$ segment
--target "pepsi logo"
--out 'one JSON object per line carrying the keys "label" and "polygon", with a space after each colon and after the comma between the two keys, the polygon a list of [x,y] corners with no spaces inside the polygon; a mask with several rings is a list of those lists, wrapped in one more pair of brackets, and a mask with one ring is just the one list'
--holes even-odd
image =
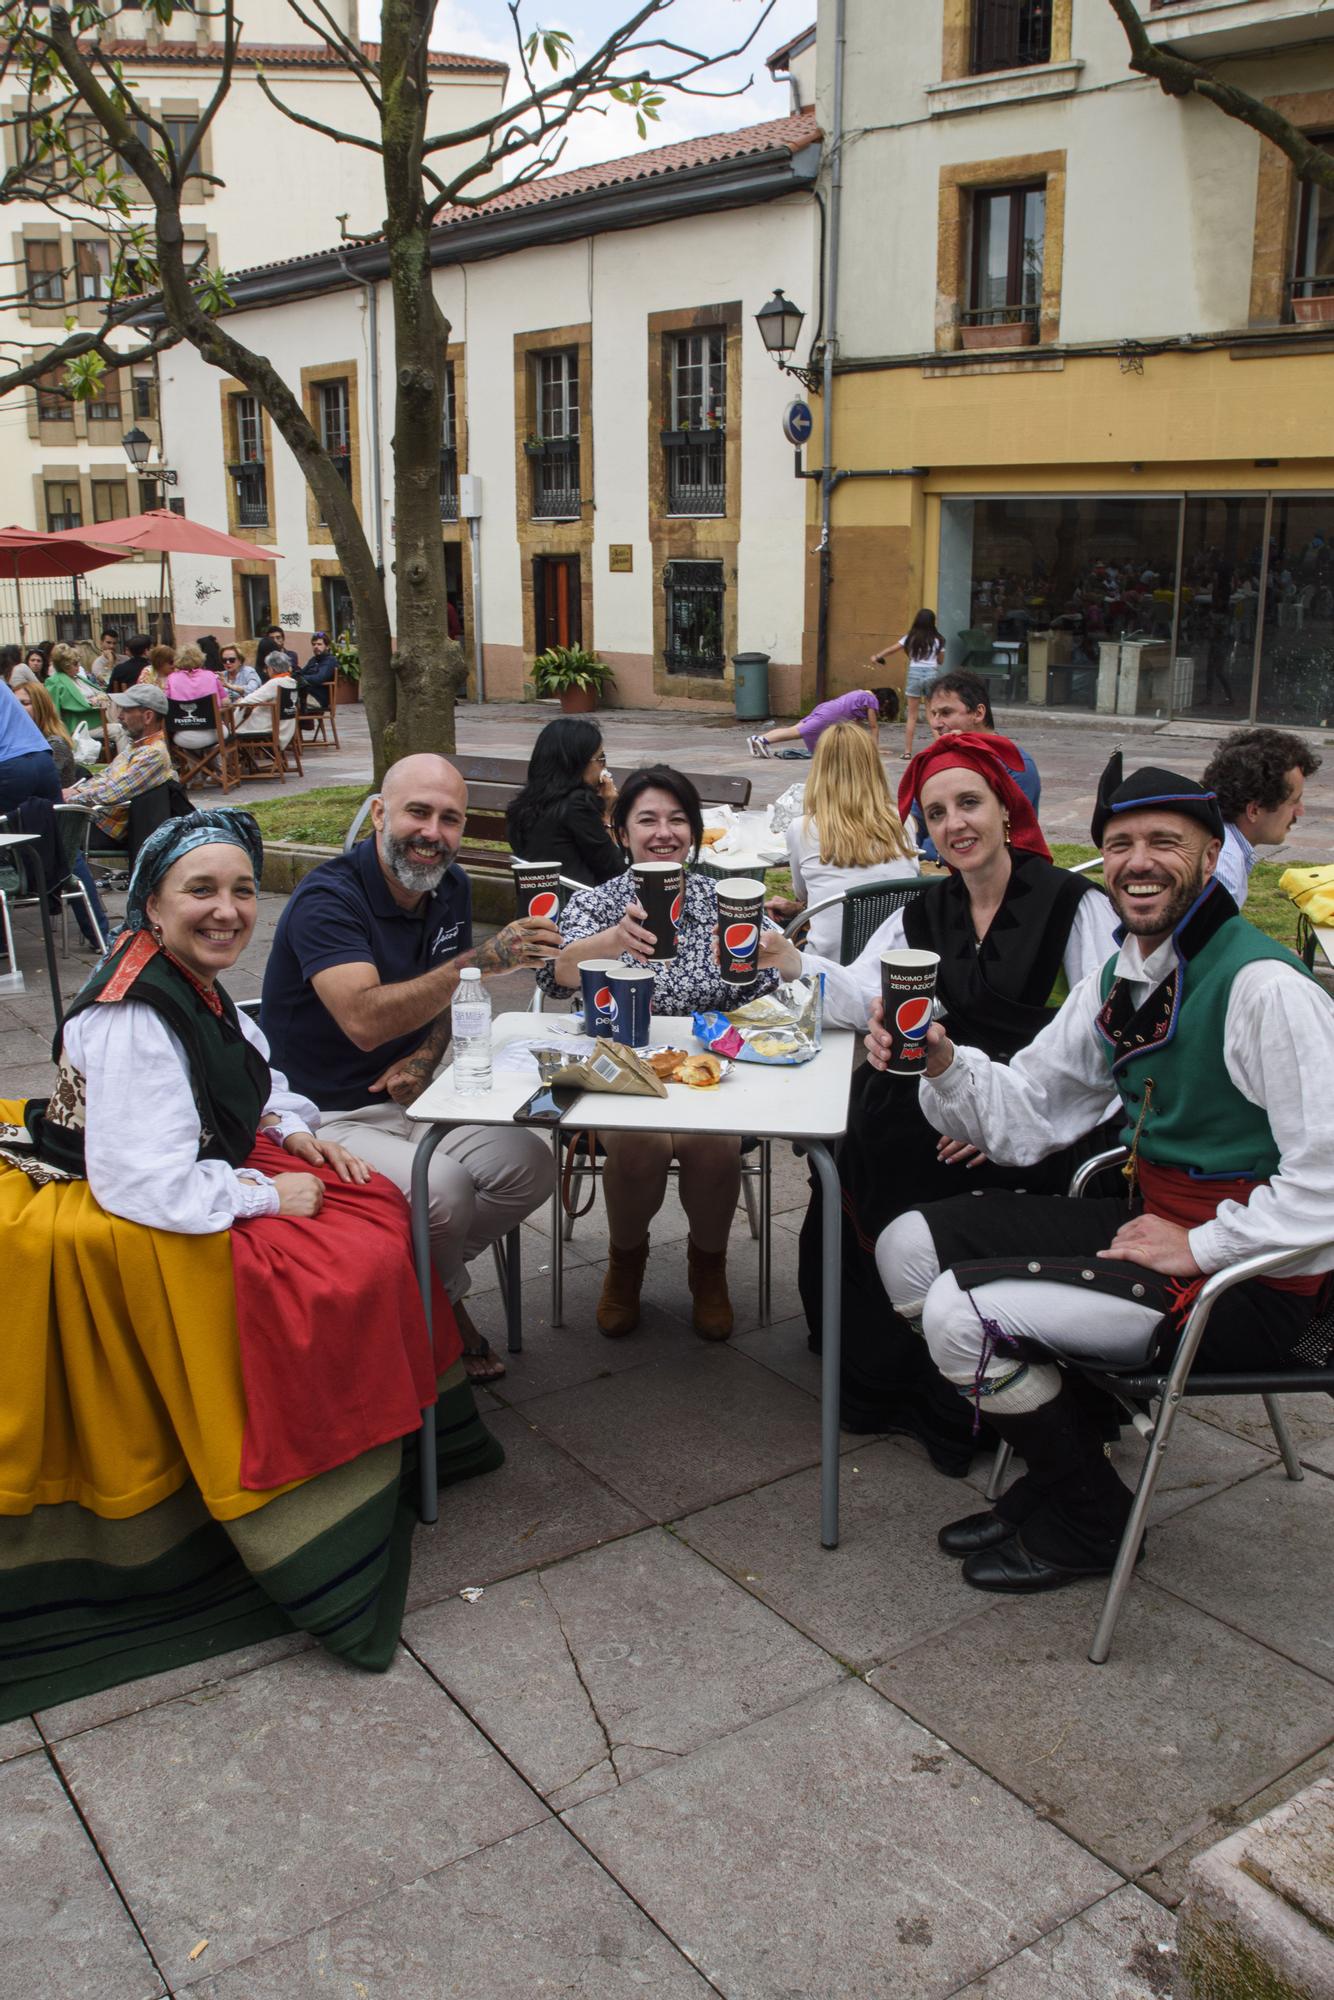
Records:
{"label": "pepsi logo", "polygon": [[684,891],[679,891],[671,903],[669,910],[669,917],[673,927],[679,926],[684,898]]}
{"label": "pepsi logo", "polygon": [[895,1012],[895,1027],[902,1038],[908,1043],[920,1043],[924,1041],[932,1019],[932,1001],[930,995],[918,995],[900,1003]]}
{"label": "pepsi logo", "polygon": [[757,949],[759,934],[758,926],[745,922],[726,925],[722,939],[726,950],[733,960],[743,960],[752,957]]}
{"label": "pepsi logo", "polygon": [[599,1015],[604,1015],[614,1022],[618,1017],[619,1010],[614,996],[609,986],[604,986],[596,991],[594,997],[594,1007]]}
{"label": "pepsi logo", "polygon": [[543,891],[530,897],[528,908],[528,916],[543,919],[555,917],[559,909],[559,892]]}

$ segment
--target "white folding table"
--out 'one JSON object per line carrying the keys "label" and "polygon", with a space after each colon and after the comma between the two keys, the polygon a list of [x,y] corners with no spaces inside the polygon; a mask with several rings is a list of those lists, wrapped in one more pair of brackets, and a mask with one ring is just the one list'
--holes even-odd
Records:
{"label": "white folding table", "polygon": [[[581,1094],[552,1133],[559,1165],[559,1134],[593,1128],[604,1131],[684,1132],[791,1141],[814,1162],[823,1193],[822,1287],[823,1303],[821,1540],[830,1549],[838,1543],[839,1415],[841,1346],[841,1192],[830,1145],[845,1133],[856,1036],[848,1030],[825,1029],[820,1053],[808,1063],[790,1067],[737,1063],[717,1090],[699,1091],[669,1084],[667,1098],[596,1093]],[[506,1126],[537,1087],[536,1074],[505,1069],[494,1070],[492,1091],[475,1097],[455,1091],[451,1064],[407,1109],[407,1117],[424,1128],[413,1163],[411,1196],[414,1255],[427,1321],[432,1326],[428,1171],[433,1152],[450,1129],[462,1125]],[[420,1517],[429,1523],[437,1518],[434,1408],[422,1412]],[[540,1018],[526,1012],[499,1015],[492,1026],[495,1050],[520,1037],[532,1040],[540,1029]],[[507,1307],[511,1350],[522,1346],[517,1241],[511,1241],[508,1254]],[[650,1038],[654,1046],[695,1046],[688,1017],[654,1016]]]}

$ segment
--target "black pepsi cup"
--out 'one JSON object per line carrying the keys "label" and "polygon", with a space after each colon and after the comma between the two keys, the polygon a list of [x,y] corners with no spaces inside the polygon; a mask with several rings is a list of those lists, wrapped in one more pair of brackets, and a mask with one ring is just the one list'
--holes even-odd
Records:
{"label": "black pepsi cup", "polygon": [[559,863],[552,861],[529,861],[514,859],[511,864],[515,882],[517,919],[539,918],[557,922],[562,904],[562,895]]}
{"label": "black pepsi cup", "polygon": [[721,975],[726,983],[739,986],[751,984],[757,976],[759,941],[764,919],[765,884],[761,881],[743,877],[731,877],[718,881],[716,891],[718,918],[718,952]]}
{"label": "black pepsi cup", "polygon": [[905,948],[881,953],[881,981],[884,1024],[891,1043],[886,1069],[889,1074],[919,1076],[925,1073],[927,1054],[926,1036],[934,1016],[934,997],[940,960],[938,955],[930,951]]}
{"label": "black pepsi cup", "polygon": [[648,968],[619,965],[607,978],[613,1012],[612,1038],[635,1049],[648,1045],[650,1038],[651,1005],[654,988],[654,973]]}
{"label": "black pepsi cup", "polygon": [[615,975],[624,969],[619,960],[590,959],[579,966],[586,1034],[596,1038],[627,1039],[618,1032],[619,1009],[611,982]]}
{"label": "black pepsi cup", "polygon": [[680,863],[650,862],[633,864],[635,895],[646,914],[645,928],[655,937],[653,956],[657,962],[675,959],[677,948],[677,929],[683,912],[685,893],[685,871]]}

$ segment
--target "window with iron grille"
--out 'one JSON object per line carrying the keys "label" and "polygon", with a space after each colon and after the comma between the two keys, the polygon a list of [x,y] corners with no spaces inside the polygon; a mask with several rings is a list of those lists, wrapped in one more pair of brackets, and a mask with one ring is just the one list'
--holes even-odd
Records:
{"label": "window with iron grille", "polygon": [[39,423],[72,424],[74,413],[73,400],[63,388],[63,370],[56,369],[39,379],[35,386]]}
{"label": "window with iron grille", "polygon": [[91,483],[92,511],[94,523],[125,519],[129,512],[127,485],[124,480],[106,481],[94,479]]}
{"label": "window with iron grille", "polygon": [[458,516],[457,406],[454,362],[446,362],[443,391],[440,466],[441,521],[456,521]]}
{"label": "window with iron grille", "polygon": [[722,677],[725,665],[724,640],[724,575],[721,561],[672,560],[665,566],[666,634],[665,662],[669,673]]}
{"label": "window with iron grille", "polygon": [[88,401],[86,409],[89,422],[118,423],[122,421],[122,405],[119,372],[108,369],[104,375],[95,398]]}
{"label": "window with iron grille", "polygon": [[[1312,182],[1301,183],[1297,227],[1289,294],[1292,316],[1300,320],[1322,319],[1334,312],[1334,305],[1303,304],[1307,301],[1334,301],[1334,194]],[[1334,135],[1309,135],[1325,153],[1334,153]]]}
{"label": "window with iron grille", "polygon": [[972,28],[971,71],[976,74],[1049,63],[1051,58],[1052,0],[974,0]]}
{"label": "window with iron grille", "polygon": [[671,337],[669,344],[669,429],[665,437],[668,513],[684,515],[720,515],[725,513],[726,333],[721,327]]}
{"label": "window with iron grille", "polygon": [[972,243],[969,307],[964,316],[967,323],[984,325],[1037,322],[1041,309],[1045,229],[1045,184],[995,190],[977,189],[971,201]]}
{"label": "window with iron grille", "polygon": [[77,481],[46,481],[43,485],[48,532],[81,527],[83,520],[79,485]]}
{"label": "window with iron grille", "polygon": [[110,245],[103,239],[78,239],[75,245],[76,288],[78,300],[105,300],[111,296],[112,259]]}
{"label": "window with iron grille", "polygon": [[136,373],[132,379],[132,397],[133,413],[136,419],[153,419],[156,415],[156,406],[155,383],[151,374]]}
{"label": "window with iron grille", "polygon": [[577,519],[581,511],[579,448],[580,418],[578,349],[570,348],[541,353],[535,357],[535,412],[538,432],[527,448],[532,472],[532,516],[543,519]]}
{"label": "window with iron grille", "polygon": [[347,378],[338,378],[317,384],[317,403],[318,431],[321,443],[332,460],[345,485],[351,490],[350,390]]}
{"label": "window with iron grille", "polygon": [[26,278],[29,303],[37,306],[62,304],[65,297],[65,280],[60,243],[56,241],[30,241],[24,243]]}
{"label": "window with iron grille", "polygon": [[263,425],[261,409],[257,398],[250,394],[235,394],[230,399],[234,457],[229,467],[236,495],[236,525],[242,527],[267,527],[269,519]]}
{"label": "window with iron grille", "polygon": [[136,482],[138,492],[137,511],[144,512],[160,508],[163,503],[163,490],[155,480],[141,478]]}

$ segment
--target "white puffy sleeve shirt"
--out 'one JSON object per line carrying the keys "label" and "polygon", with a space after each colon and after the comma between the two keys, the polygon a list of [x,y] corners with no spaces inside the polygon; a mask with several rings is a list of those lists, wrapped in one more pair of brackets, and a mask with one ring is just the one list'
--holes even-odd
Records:
{"label": "white puffy sleeve shirt", "polygon": [[[207,1234],[227,1229],[239,1220],[278,1212],[278,1194],[271,1180],[252,1170],[234,1170],[223,1161],[198,1159],[200,1124],[182,1042],[154,1008],[129,999],[121,1004],[89,1007],[65,1024],[64,1053],[86,1080],[85,1162],[88,1182],[100,1207],[123,1219],[181,1234]],[[272,1133],[280,1139],[299,1129],[316,1130],[321,1120],[314,1104],[289,1088],[283,1074],[273,1070],[271,1092],[263,1111],[279,1120]],[[269,1046],[258,1025],[243,1013],[238,1017],[244,1037],[268,1060]]]}

